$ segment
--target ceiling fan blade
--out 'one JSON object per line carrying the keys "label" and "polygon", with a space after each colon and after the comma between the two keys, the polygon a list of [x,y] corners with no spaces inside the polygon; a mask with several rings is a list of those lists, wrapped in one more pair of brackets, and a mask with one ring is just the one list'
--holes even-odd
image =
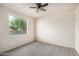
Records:
{"label": "ceiling fan blade", "polygon": [[48,6],[48,3],[45,3],[45,4],[40,7],[43,7]]}
{"label": "ceiling fan blade", "polygon": [[37,7],[40,7],[41,5],[41,3],[36,3]]}
{"label": "ceiling fan blade", "polygon": [[32,8],[38,8],[36,7],[29,7]]}
{"label": "ceiling fan blade", "polygon": [[46,11],[45,9],[41,8],[41,10]]}

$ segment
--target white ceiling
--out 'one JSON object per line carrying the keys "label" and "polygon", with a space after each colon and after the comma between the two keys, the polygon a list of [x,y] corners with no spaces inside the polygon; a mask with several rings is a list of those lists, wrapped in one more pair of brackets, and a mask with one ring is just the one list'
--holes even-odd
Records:
{"label": "white ceiling", "polygon": [[36,12],[36,9],[32,9],[29,7],[33,6],[37,6],[33,3],[3,3],[5,4],[1,4],[3,5],[18,12],[23,13],[25,15],[27,15],[35,18],[42,17],[49,15],[51,15],[58,12],[63,11],[61,12],[69,10],[74,10],[77,5],[78,4],[70,3],[49,3],[49,5],[43,8],[47,10],[46,12],[42,11]]}

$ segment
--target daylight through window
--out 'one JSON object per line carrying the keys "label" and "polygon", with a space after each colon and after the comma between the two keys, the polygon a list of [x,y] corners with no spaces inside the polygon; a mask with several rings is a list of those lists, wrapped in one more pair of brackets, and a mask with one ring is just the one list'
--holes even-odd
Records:
{"label": "daylight through window", "polygon": [[9,30],[10,34],[16,35],[17,34],[25,34],[26,32],[26,22],[24,18],[23,17],[15,16],[9,16]]}

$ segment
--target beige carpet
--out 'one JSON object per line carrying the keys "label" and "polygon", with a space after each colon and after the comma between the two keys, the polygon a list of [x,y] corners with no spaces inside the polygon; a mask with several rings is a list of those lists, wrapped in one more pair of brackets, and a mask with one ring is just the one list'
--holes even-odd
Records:
{"label": "beige carpet", "polygon": [[12,56],[78,56],[77,51],[76,53],[75,49],[64,47],[59,46],[55,45],[48,44],[46,43],[37,42],[33,42],[29,44],[27,44],[25,45],[17,48],[10,51],[6,52],[7,54],[5,55]]}

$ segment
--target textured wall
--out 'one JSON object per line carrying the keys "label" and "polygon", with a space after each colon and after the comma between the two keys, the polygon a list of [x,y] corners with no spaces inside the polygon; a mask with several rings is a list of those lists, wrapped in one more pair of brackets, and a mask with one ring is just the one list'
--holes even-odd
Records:
{"label": "textured wall", "polygon": [[[22,45],[32,41],[34,40],[34,20],[31,18],[29,18],[15,11],[8,9],[7,8],[0,5],[0,26],[1,24],[0,29],[0,52],[3,52],[14,48]],[[9,21],[8,17],[9,15],[13,15],[22,16],[26,18],[27,20],[26,19],[27,23],[27,34],[13,35],[9,35]]]}
{"label": "textured wall", "polygon": [[78,5],[75,10],[75,47],[79,54],[79,5]]}
{"label": "textured wall", "polygon": [[[75,26],[74,19],[75,21],[75,16],[73,6],[71,7],[70,5],[68,6],[69,5],[65,6],[67,5],[63,6],[65,5],[63,4],[64,5],[60,4],[56,6],[55,5],[54,11],[53,11],[53,7],[51,12],[54,12],[55,13],[51,13],[53,14],[51,15],[37,19],[36,22],[36,28],[37,32],[36,30],[37,40],[49,43],[54,44],[55,44],[68,47],[74,48],[75,46],[75,42],[74,44],[75,38],[75,29],[74,31]],[[56,12],[55,10],[56,8]]]}

